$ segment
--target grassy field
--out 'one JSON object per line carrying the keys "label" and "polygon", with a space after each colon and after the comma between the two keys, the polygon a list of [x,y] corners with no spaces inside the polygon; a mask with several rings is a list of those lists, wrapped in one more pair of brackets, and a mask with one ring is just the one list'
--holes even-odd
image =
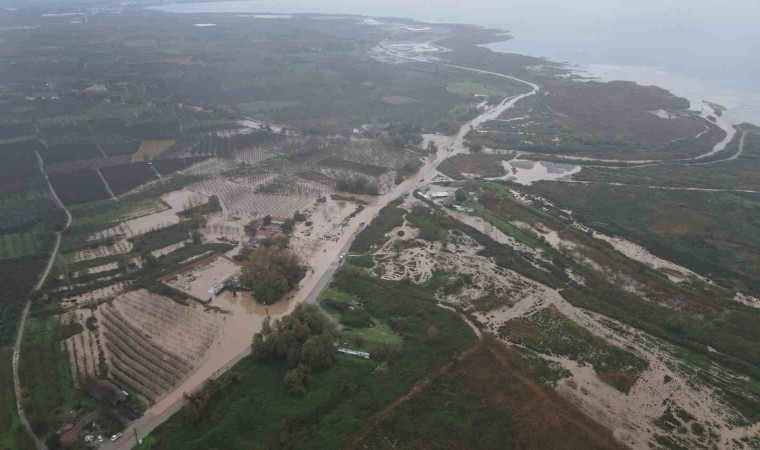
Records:
{"label": "grassy field", "polygon": [[142,142],[138,150],[132,156],[132,161],[148,161],[157,158],[164,152],[173,146],[176,141],[169,139],[167,140],[147,140]]}
{"label": "grassy field", "polygon": [[[605,183],[611,182],[642,186],[680,187],[737,190],[760,190],[760,134],[756,132],[747,132],[744,141],[743,151],[737,159],[719,162],[708,165],[682,165],[670,164],[628,169],[585,168],[573,178],[577,180]],[[723,158],[736,154],[741,140],[742,132],[739,132],[723,152],[719,153],[719,157]]]}
{"label": "grassy field", "polygon": [[[321,294],[318,302],[325,312],[333,317],[344,326],[341,332],[342,343],[345,347],[372,352],[380,346],[403,346],[403,341],[399,335],[392,330],[387,321],[372,317],[361,302],[361,298],[354,296],[336,288],[331,288]],[[355,326],[362,323],[367,326]]]}
{"label": "grassy field", "polygon": [[356,237],[350,249],[352,253],[366,253],[381,246],[387,241],[386,234],[395,228],[403,225],[405,210],[393,204],[389,205],[381,209],[377,217],[370,223],[366,225]]}
{"label": "grassy field", "polygon": [[24,233],[6,234],[0,235],[0,258],[12,258],[42,254],[51,251],[53,233],[47,233],[41,230],[37,229]]}
{"label": "grassy field", "polygon": [[756,295],[760,293],[760,197],[754,194],[722,192],[668,191],[631,186],[581,185],[558,183],[537,183],[530,190],[574,211],[583,222],[609,234],[623,236],[644,246],[656,255],[684,266],[698,273],[709,277],[723,286]]}
{"label": "grassy field", "polygon": [[114,202],[110,199],[102,202],[97,202],[97,205],[93,204],[87,204],[72,206],[70,210],[74,220],[73,224],[77,226],[93,226],[102,227],[140,215],[145,211],[161,210],[166,207],[158,199],[154,198],[149,199],[131,200],[123,200],[118,202]]}
{"label": "grassy field", "polygon": [[23,357],[20,362],[19,373],[22,386],[22,395],[25,411],[33,429],[38,436],[43,437],[59,428],[66,419],[66,413],[79,407],[85,399],[80,391],[75,390],[72,383],[68,357],[62,347],[58,328],[59,324],[55,316],[35,313],[30,313],[26,326],[22,348]]}
{"label": "grassy field", "polygon": [[[575,306],[594,311],[701,354],[723,365],[755,378],[760,378],[758,345],[760,335],[755,328],[747,325],[760,317],[758,310],[732,301],[733,291],[708,284],[675,284],[653,269],[625,257],[606,244],[577,229],[540,205],[525,205],[512,197],[501,183],[479,184],[495,196],[481,192],[478,199],[489,207],[477,210],[484,219],[526,244],[545,251],[554,266],[570,267],[585,278],[586,286],[564,282],[558,285],[564,298]],[[725,228],[735,227],[737,234],[747,233],[753,211],[721,202],[717,199],[749,199],[748,195],[720,194],[714,199],[711,193],[675,192],[670,199],[661,191],[655,192],[664,197],[648,196],[653,191],[641,188],[609,187],[602,191],[596,186],[568,185],[557,183],[539,183],[529,188],[519,188],[538,193],[554,202],[557,208],[570,207],[575,212],[574,218],[597,229],[639,242],[657,254],[659,249],[685,248],[697,254],[680,261],[665,254],[658,255],[699,271],[695,265],[699,250],[715,259],[729,253],[727,249],[710,251],[702,244],[684,237],[682,241],[663,238],[657,246],[657,241],[642,239],[656,237],[657,233],[647,233],[648,223],[655,220],[674,225],[679,223],[668,216],[680,214],[685,222],[696,226],[708,219],[718,220],[718,211],[724,208],[746,216],[723,221]],[[513,221],[521,221],[537,228],[546,227],[557,232],[562,239],[582,246],[582,250],[559,252],[540,240],[536,243],[534,234],[522,231],[516,235],[508,224]],[[618,273],[635,282],[647,297],[625,291],[609,277],[608,273]],[[583,265],[584,258],[591,258],[607,270],[606,276]],[[720,236],[712,227],[704,239]],[[691,203],[677,203],[677,199],[691,200]],[[659,216],[652,213],[654,208],[662,212]],[[738,244],[742,236],[732,237]],[[711,201],[696,201],[703,196]],[[529,271],[525,275],[536,279]],[[711,352],[708,347],[720,351]]]}
{"label": "grassy field", "polygon": [[535,379],[529,363],[518,351],[508,348],[494,338],[486,338],[475,351],[464,356],[454,365],[436,376],[424,390],[383,417],[359,444],[359,448],[386,448],[409,449],[432,448],[482,449],[622,449],[606,428],[583,415],[577,408]]}
{"label": "grassy field", "polygon": [[0,448],[5,449],[16,449],[23,450],[35,448],[27,434],[20,423],[16,412],[15,395],[12,374],[12,367],[11,362],[13,349],[11,345],[0,347],[0,359],[3,363],[0,367]]}
{"label": "grassy field", "polygon": [[467,176],[484,177],[497,177],[507,175],[502,162],[513,158],[511,154],[502,155],[494,154],[464,154],[448,158],[441,163],[439,169],[443,174],[457,180],[461,180]]}
{"label": "grassy field", "polygon": [[[404,342],[404,348],[398,359],[388,362],[341,357],[333,367],[312,374],[307,386],[307,392],[302,396],[289,395],[281,380],[290,366],[278,363],[253,363],[251,359],[244,359],[234,370],[242,374],[241,382],[232,385],[211,402],[196,425],[187,424],[180,413],[159,428],[143,444],[142,449],[188,449],[225,448],[229,449],[276,448],[324,449],[345,447],[372,414],[407,391],[415,382],[448,362],[454,354],[475,342],[474,334],[455,314],[437,307],[430,290],[402,282],[389,282],[349,273],[337,274],[334,287],[348,295],[358,297],[371,315],[381,320],[393,320],[394,328]],[[251,413],[251,406],[255,404],[257,413]],[[430,334],[431,327],[435,327],[436,333]]]}
{"label": "grassy field", "polygon": [[582,364],[591,364],[601,380],[609,384],[624,393],[628,393],[641,373],[648,367],[647,362],[628,352],[608,344],[604,339],[595,336],[562,314],[555,307],[551,306],[527,318],[512,319],[499,329],[499,334],[514,342],[540,353],[565,356]]}

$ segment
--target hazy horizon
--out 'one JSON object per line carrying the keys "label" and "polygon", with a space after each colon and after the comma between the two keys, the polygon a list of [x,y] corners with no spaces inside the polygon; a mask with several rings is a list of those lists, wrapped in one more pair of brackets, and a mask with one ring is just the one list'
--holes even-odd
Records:
{"label": "hazy horizon", "polygon": [[760,63],[760,28],[755,24],[760,16],[760,3],[746,0],[723,6],[716,1],[648,0],[634,3],[617,0],[582,0],[558,4],[552,0],[518,1],[477,0],[473,2],[446,0],[407,3],[402,0],[328,0],[318,3],[299,0],[262,0],[187,3],[159,8],[170,12],[252,12],[346,14],[385,17],[400,17],[429,22],[464,23],[505,30],[511,34],[512,40],[489,45],[495,51],[520,53],[575,65],[605,79],[611,73],[617,78],[661,85],[695,102],[704,98],[723,103],[742,119],[760,123]]}

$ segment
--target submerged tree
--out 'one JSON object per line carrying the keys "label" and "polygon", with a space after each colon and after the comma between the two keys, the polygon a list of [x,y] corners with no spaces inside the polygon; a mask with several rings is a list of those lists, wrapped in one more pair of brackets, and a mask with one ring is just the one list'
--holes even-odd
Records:
{"label": "submerged tree", "polygon": [[301,279],[305,276],[306,268],[300,264],[298,257],[293,253],[283,246],[277,245],[272,241],[269,246],[262,246],[252,252],[243,270],[242,283],[251,289],[257,301],[264,304],[271,304],[277,301],[286,293],[295,288]]}

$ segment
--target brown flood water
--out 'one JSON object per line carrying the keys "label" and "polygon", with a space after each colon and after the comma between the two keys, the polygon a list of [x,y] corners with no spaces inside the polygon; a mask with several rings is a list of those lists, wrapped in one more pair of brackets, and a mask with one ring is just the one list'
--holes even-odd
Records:
{"label": "brown flood water", "polygon": [[260,305],[253,300],[250,293],[239,292],[235,294],[225,291],[213,299],[210,305],[220,308],[229,313],[212,312],[219,315],[223,322],[215,342],[211,345],[198,368],[177,388],[150,408],[150,414],[160,414],[169,408],[176,402],[182,399],[184,393],[193,391],[206,380],[222,369],[237,362],[240,356],[248,354],[253,336],[261,327],[265,318],[269,315],[273,319],[281,317],[291,309],[291,302],[284,300],[269,306]]}

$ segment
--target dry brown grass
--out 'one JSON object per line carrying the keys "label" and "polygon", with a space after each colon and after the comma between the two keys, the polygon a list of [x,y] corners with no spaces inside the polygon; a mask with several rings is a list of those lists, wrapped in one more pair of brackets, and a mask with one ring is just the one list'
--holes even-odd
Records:
{"label": "dry brown grass", "polygon": [[[493,336],[485,335],[479,345],[466,352],[423,384],[419,384],[378,421],[372,431],[358,443],[357,448],[399,448],[398,444],[403,443],[400,448],[451,448],[461,449],[492,448],[499,441],[499,448],[512,449],[622,449],[626,447],[616,441],[608,429],[586,416],[574,405],[560,396],[551,388],[538,383],[529,378],[529,370],[519,353],[509,348]],[[461,428],[458,421],[456,431],[428,417],[440,413],[440,409],[461,414],[473,413],[460,418],[465,422],[476,416],[480,421]]]}
{"label": "dry brown grass", "polygon": [[132,155],[132,162],[150,160],[155,159],[175,144],[175,140],[147,140],[142,142],[137,152]]}

